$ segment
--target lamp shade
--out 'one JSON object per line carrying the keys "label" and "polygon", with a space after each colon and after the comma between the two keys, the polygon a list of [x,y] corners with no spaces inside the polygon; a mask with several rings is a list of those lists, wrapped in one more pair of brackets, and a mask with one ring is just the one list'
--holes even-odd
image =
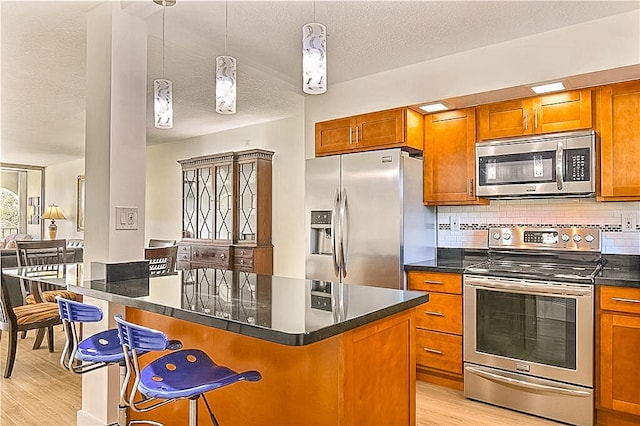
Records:
{"label": "lamp shade", "polygon": [[326,92],[327,88],[326,48],[326,28],[323,24],[317,23],[310,23],[303,25],[302,30],[303,35],[302,39],[303,73],[303,92],[309,94],[321,94]]}
{"label": "lamp shade", "polygon": [[218,56],[216,59],[216,112],[222,114],[232,114],[236,113],[236,58],[229,56]]}
{"label": "lamp shade", "polygon": [[53,204],[48,206],[47,206],[43,215],[42,214],[42,219],[53,219],[66,220],[66,218],[63,213],[59,206]]}
{"label": "lamp shade", "polygon": [[154,124],[156,128],[163,129],[171,129],[173,126],[173,116],[172,93],[172,81],[165,79],[156,79],[154,82],[154,112],[155,120]]}

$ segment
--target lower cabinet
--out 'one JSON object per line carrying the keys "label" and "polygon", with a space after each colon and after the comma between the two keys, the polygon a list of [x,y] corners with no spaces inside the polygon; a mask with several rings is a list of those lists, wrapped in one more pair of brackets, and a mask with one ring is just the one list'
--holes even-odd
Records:
{"label": "lower cabinet", "polygon": [[417,379],[461,390],[463,389],[462,332],[462,274],[410,271],[408,275],[408,290],[429,291],[430,299],[428,303],[416,307],[416,349]]}
{"label": "lower cabinet", "polygon": [[604,425],[640,425],[640,288],[632,288],[609,286],[600,286],[598,292],[599,296],[597,348],[597,370],[596,387],[598,395],[597,402],[597,423]]}

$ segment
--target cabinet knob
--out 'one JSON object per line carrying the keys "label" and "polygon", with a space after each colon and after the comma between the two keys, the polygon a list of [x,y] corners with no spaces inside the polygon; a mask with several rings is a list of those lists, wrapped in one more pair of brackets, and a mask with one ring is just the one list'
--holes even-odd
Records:
{"label": "cabinet knob", "polygon": [[244,265],[245,261],[244,263],[244,259],[241,259],[240,264]]}
{"label": "cabinet knob", "polygon": [[243,251],[242,249],[240,252],[241,255],[244,255],[245,253],[244,249]]}
{"label": "cabinet knob", "polygon": [[226,257],[224,253],[221,253],[220,257],[222,258],[220,259],[225,259],[225,257]]}

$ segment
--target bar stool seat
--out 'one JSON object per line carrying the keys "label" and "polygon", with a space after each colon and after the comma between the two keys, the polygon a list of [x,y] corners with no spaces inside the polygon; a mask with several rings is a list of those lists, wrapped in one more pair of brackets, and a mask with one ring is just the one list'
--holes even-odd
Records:
{"label": "bar stool seat", "polygon": [[[213,424],[219,425],[205,396],[207,392],[242,381],[249,381],[253,382],[261,380],[261,374],[254,370],[237,372],[227,367],[217,365],[204,351],[197,349],[184,349],[169,353],[153,361],[140,370],[137,355],[138,351],[154,351],[167,349],[170,342],[165,334],[160,331],[128,322],[116,314],[115,319],[118,325],[119,336],[125,355],[128,376],[132,373],[135,377],[133,391],[128,395],[129,406],[136,411],[144,412],[180,399],[190,399],[189,425],[193,426],[197,425],[197,400],[202,396]],[[136,390],[143,396],[143,400],[133,401]]]}
{"label": "bar stool seat", "polygon": [[218,365],[209,358],[207,354],[198,349],[187,349],[170,353],[159,358],[151,363],[141,371],[139,388],[141,393],[150,397],[170,399],[183,398],[191,398],[200,394],[232,384],[242,380],[257,381],[261,379],[261,375],[256,371],[250,371],[238,373],[226,367]]}

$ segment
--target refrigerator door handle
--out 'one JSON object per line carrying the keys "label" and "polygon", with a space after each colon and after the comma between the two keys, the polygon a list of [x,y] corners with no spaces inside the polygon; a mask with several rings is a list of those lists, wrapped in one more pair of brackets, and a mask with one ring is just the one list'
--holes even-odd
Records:
{"label": "refrigerator door handle", "polygon": [[340,267],[339,263],[337,245],[338,235],[340,227],[336,220],[338,217],[338,211],[340,207],[340,193],[338,188],[336,188],[334,200],[334,207],[332,211],[331,233],[332,237],[332,257],[335,276],[340,277]]}
{"label": "refrigerator door handle", "polygon": [[342,196],[341,219],[340,245],[341,247],[340,253],[342,264],[342,277],[346,278],[348,270],[348,262],[349,250],[348,246],[349,228],[348,200],[347,195],[347,191],[344,187]]}

